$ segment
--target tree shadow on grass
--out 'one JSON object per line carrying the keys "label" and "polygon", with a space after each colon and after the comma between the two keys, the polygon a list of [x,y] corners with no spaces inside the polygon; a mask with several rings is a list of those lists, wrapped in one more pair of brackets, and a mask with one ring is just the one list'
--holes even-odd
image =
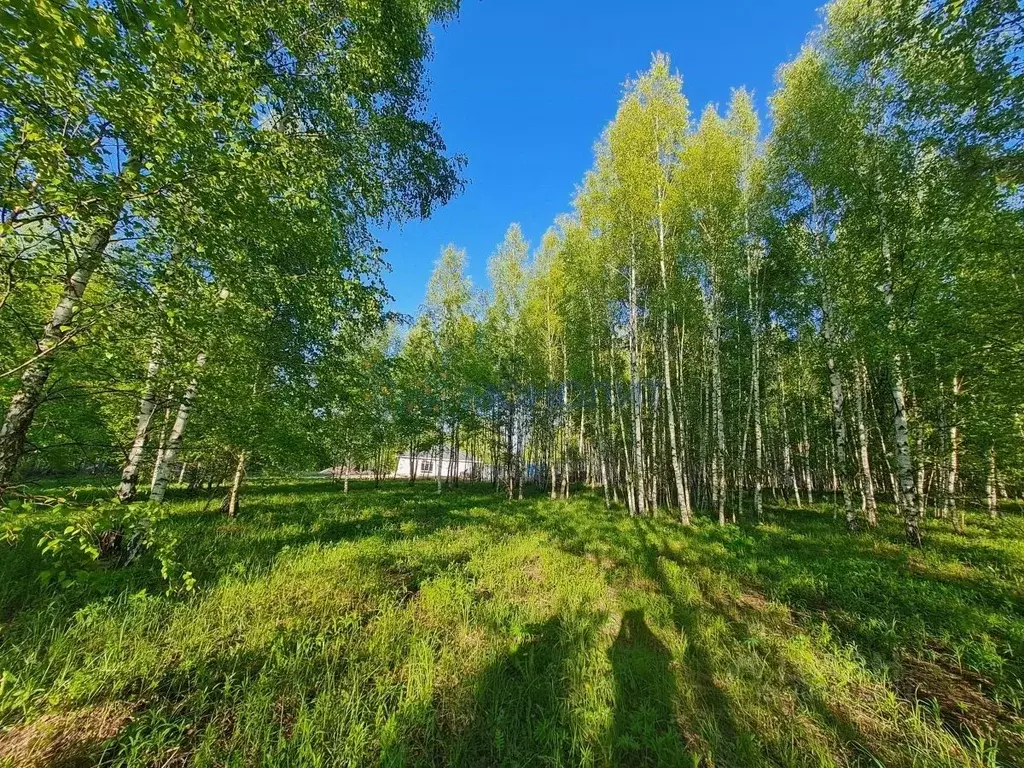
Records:
{"label": "tree shadow on grass", "polygon": [[705,646],[701,631],[701,611],[682,599],[668,577],[660,560],[661,554],[665,549],[663,537],[660,547],[651,536],[656,533],[655,523],[635,518],[631,521],[641,549],[641,561],[644,572],[658,585],[659,590],[670,602],[674,627],[686,636],[686,652],[683,662],[683,678],[692,696],[693,711],[688,714],[693,721],[684,724],[688,740],[700,751],[712,751],[716,760],[728,764],[745,764],[755,758],[751,748],[756,741],[751,734],[740,728],[733,714],[733,705],[728,695],[715,680],[717,669],[713,654]]}
{"label": "tree shadow on grass", "polygon": [[494,661],[484,670],[476,681],[470,722],[456,732],[434,757],[434,763],[467,766],[546,765],[572,765],[581,763],[581,749],[595,746],[578,742],[570,702],[572,680],[570,667],[574,654],[582,652],[596,641],[597,632],[604,620],[603,614],[592,613],[583,615],[557,615],[532,628],[528,639],[513,652]]}
{"label": "tree shadow on grass", "polygon": [[[670,560],[684,571],[694,564],[681,559],[669,542],[670,529],[650,519],[631,518],[629,526],[633,551],[623,553],[628,569],[651,581],[668,601],[672,625],[685,639],[685,651],[676,670],[671,669],[668,655],[659,670],[664,678],[677,680],[668,700],[676,699],[677,725],[673,728],[676,738],[684,737],[687,748],[717,765],[757,765],[791,760],[793,744],[784,743],[788,737],[771,736],[744,720],[759,710],[780,724],[788,718],[786,696],[761,696],[757,693],[766,685],[785,684],[814,714],[816,719],[864,754],[869,754],[868,740],[843,712],[828,708],[799,673],[762,641],[761,631],[751,627],[771,620],[756,607],[718,593],[704,584],[698,594],[680,594],[667,569]],[[637,635],[665,649],[645,625],[638,626],[639,611],[630,611],[624,619],[624,636]],[[653,761],[644,755],[627,753],[617,761],[621,764],[667,764],[664,759]],[[758,671],[766,668],[749,662],[763,654],[771,670],[787,670],[780,679],[773,673],[765,675]],[[752,655],[747,660],[736,659],[735,654]],[[660,688],[652,682],[652,690],[665,690],[663,681]],[[732,680],[728,688],[722,680]]]}
{"label": "tree shadow on grass", "polygon": [[[348,495],[338,485],[336,495],[330,480],[313,479],[290,482],[275,479],[255,481],[245,489],[241,516],[231,521],[216,506],[220,496],[206,491],[173,490],[168,517],[158,525],[180,541],[175,555],[184,570],[191,571],[200,589],[214,584],[226,575],[256,574],[271,569],[284,548],[296,549],[315,544],[328,545],[370,537],[393,541],[410,535],[424,536],[446,527],[460,527],[479,522],[480,517],[470,513],[474,508],[494,504],[496,497],[488,484],[475,484],[439,494],[427,483],[387,482],[375,490],[371,481],[352,482]],[[39,554],[37,533],[9,548],[0,544],[0,620],[63,620],[85,605],[145,588],[156,594],[166,589],[153,556],[148,554],[127,568],[97,568],[90,581],[66,590],[41,584],[39,575],[54,564]],[[59,520],[39,528],[64,526]],[[45,610],[45,616],[21,615]]]}
{"label": "tree shadow on grass", "polygon": [[283,550],[356,541],[373,537],[388,543],[413,536],[427,536],[445,528],[459,528],[481,522],[481,518],[471,510],[495,502],[488,488],[475,487],[438,495],[423,484],[410,488],[407,484],[393,483],[394,489],[375,491],[370,484],[331,496],[329,482],[315,481],[298,487],[319,489],[323,502],[316,503],[316,495],[291,499],[285,486],[255,486],[249,489],[239,519],[230,520],[216,510],[184,511],[174,515],[168,522],[180,540],[191,542],[183,552],[186,568],[190,569],[200,586],[213,583],[226,573],[255,572],[271,567]]}
{"label": "tree shadow on grass", "polygon": [[675,678],[671,669],[671,653],[649,628],[640,609],[630,609],[623,616],[619,631],[609,653],[615,685],[615,707],[612,731],[614,761],[618,766],[682,765],[687,755],[675,723],[674,702],[676,695]]}
{"label": "tree shadow on grass", "polygon": [[[713,561],[704,553],[696,553],[690,563],[742,573],[744,565],[756,564],[759,581],[766,581],[780,599],[803,614],[824,616],[845,640],[855,642],[860,650],[884,664],[903,648],[911,648],[923,636],[940,643],[942,638],[994,635],[1012,651],[1006,655],[1004,672],[1017,675],[1022,649],[1017,638],[1004,628],[1024,615],[1024,600],[1017,589],[1003,581],[936,573],[928,564],[909,560],[910,553],[875,550],[875,537],[869,535],[809,537],[790,530],[766,529],[753,530],[751,542],[724,542],[728,554]],[[900,633],[891,632],[893,626],[900,626]]]}

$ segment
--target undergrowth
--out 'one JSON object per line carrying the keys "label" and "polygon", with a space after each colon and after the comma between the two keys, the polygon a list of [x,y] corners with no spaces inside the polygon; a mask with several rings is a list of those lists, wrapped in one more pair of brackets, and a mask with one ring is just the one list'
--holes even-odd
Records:
{"label": "undergrowth", "polygon": [[436,493],[431,484],[354,484],[348,495],[329,482],[297,480],[255,483],[238,520],[227,520],[200,497],[175,497],[163,523],[178,542],[177,557],[195,581],[193,594],[170,594],[153,568],[111,568],[72,588],[45,585],[37,578],[46,565],[33,541],[0,547],[0,764],[25,765],[64,761],[118,765],[378,765],[1008,766],[1024,763],[1024,521],[1015,513],[997,521],[971,517],[965,535],[930,520],[925,550],[905,547],[899,522],[884,515],[879,530],[849,535],[824,510],[769,507],[766,523],[719,527],[706,519],[686,531],[668,519],[632,519],[587,492],[559,502],[539,496],[508,504],[484,485]]}

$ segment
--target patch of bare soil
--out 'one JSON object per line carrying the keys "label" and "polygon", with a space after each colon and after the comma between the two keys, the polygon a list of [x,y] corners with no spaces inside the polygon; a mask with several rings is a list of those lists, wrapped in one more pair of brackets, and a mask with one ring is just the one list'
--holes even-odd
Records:
{"label": "patch of bare soil", "polygon": [[587,553],[583,558],[594,564],[604,571],[611,571],[620,567],[621,563],[613,558],[591,553]]}
{"label": "patch of bare soil", "polygon": [[902,673],[896,683],[896,687],[905,697],[925,701],[936,701],[945,721],[955,729],[965,729],[974,734],[990,736],[999,733],[1006,734],[1006,727],[1017,722],[1013,714],[985,695],[984,690],[990,687],[989,682],[966,670],[962,670],[951,663],[943,664],[941,659],[934,661],[905,655],[901,662]]}
{"label": "patch of bare soil", "polygon": [[32,722],[16,726],[0,735],[0,765],[23,768],[72,768],[94,764],[97,750],[105,742],[115,737],[131,719],[133,708],[122,701],[66,712],[45,715]]}
{"label": "patch of bare soil", "polygon": [[940,656],[935,661],[907,656],[901,660],[902,673],[894,684],[902,696],[911,701],[936,701],[946,727],[959,736],[984,737],[999,744],[1000,764],[1024,764],[1024,723],[1011,711],[989,697],[985,692],[991,688],[990,682],[967,670],[960,669],[955,663]]}
{"label": "patch of bare soil", "polygon": [[539,555],[533,555],[527,563],[523,567],[523,573],[530,579],[538,582],[544,580],[544,570]]}

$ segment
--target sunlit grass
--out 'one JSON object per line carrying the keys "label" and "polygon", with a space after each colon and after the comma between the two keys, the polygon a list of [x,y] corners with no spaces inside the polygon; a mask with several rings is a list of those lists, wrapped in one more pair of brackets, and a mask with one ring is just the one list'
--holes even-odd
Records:
{"label": "sunlit grass", "polygon": [[61,741],[59,749],[110,765],[853,765],[1019,765],[1024,703],[1024,525],[1019,517],[973,520],[966,536],[929,522],[927,549],[915,553],[902,545],[899,522],[885,518],[878,532],[846,535],[827,512],[771,508],[767,524],[718,527],[706,519],[687,531],[668,520],[630,519],[587,494],[554,503],[539,496],[509,505],[484,486],[436,494],[428,484],[354,485],[348,496],[327,481],[266,481],[249,489],[240,518],[229,522],[204,498],[176,499],[172,524],[199,585],[190,597],[167,597],[155,575],[135,565],[70,592],[43,591],[31,576],[38,563],[30,543],[5,553],[0,568],[1,622],[0,752],[11,764],[57,748],[51,733],[72,722],[82,738]]}

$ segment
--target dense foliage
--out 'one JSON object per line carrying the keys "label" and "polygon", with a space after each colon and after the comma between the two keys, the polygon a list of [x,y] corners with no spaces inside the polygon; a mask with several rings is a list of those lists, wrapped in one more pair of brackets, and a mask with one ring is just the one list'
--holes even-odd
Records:
{"label": "dense foliage", "polygon": [[449,17],[455,4],[414,0],[388,3],[236,2],[197,5],[161,0],[133,3],[28,1],[5,5],[0,26],[0,272],[0,390],[9,404],[0,433],[0,488],[12,484],[17,472],[123,468],[122,501],[134,499],[142,466],[153,467],[154,498],[187,461],[198,475],[217,476],[251,461],[305,466],[324,459],[316,417],[338,394],[327,387],[337,369],[357,368],[355,339],[384,322],[387,297],[380,276],[384,262],[368,231],[371,223],[427,214],[457,190],[459,160],[447,157],[436,125],[422,116],[423,58],[429,53],[428,23]]}
{"label": "dense foliage", "polygon": [[424,310],[389,371],[419,371],[421,387],[385,386],[396,397],[385,411],[393,447],[466,448],[494,465],[511,498],[533,481],[564,497],[575,482],[601,485],[609,503],[624,501],[633,515],[669,507],[687,524],[694,508],[710,508],[723,524],[746,512],[761,519],[765,489],[801,504],[830,494],[851,528],[877,525],[879,501],[892,500],[912,544],[921,543],[921,519],[930,514],[962,527],[964,506],[982,503],[996,516],[1001,498],[1020,494],[1024,477],[1024,287],[1021,283],[1022,214],[1019,166],[1024,116],[1021,88],[1022,17],[1017,3],[874,2],[837,0],[800,55],[780,69],[767,138],[748,92],[737,90],[724,114],[711,105],[694,121],[678,77],[663,54],[625,88],[616,117],[604,132],[571,214],[558,219],[533,255],[515,225],[490,262],[491,290],[477,294],[465,274],[465,254],[449,245],[438,262]]}
{"label": "dense foliage", "polygon": [[307,3],[230,3],[202,9],[159,2],[141,5],[17,3],[6,9],[0,47],[0,134],[4,142],[0,385],[11,400],[0,435],[0,485],[22,472],[122,469],[121,501],[133,500],[145,469],[158,502],[171,482],[236,482],[224,506],[233,515],[247,466],[372,466],[379,477],[392,469],[395,451],[468,451],[491,464],[511,497],[532,481],[565,496],[574,482],[589,481],[635,514],[670,506],[686,524],[695,508],[710,508],[723,524],[750,508],[760,518],[765,488],[803,502],[833,492],[850,527],[876,524],[878,500],[892,499],[914,544],[929,512],[961,525],[964,505],[981,501],[997,514],[999,497],[1019,492],[1024,471],[1020,144],[1024,129],[1018,4],[836,0],[798,58],[781,68],[766,138],[750,94],[737,90],[724,115],[711,105],[696,120],[665,55],[628,85],[569,214],[558,219],[534,253],[514,225],[490,262],[491,290],[480,293],[466,279],[466,253],[449,245],[438,262],[422,314],[407,330],[387,316],[381,254],[368,233],[371,221],[426,214],[456,190],[458,161],[446,157],[435,125],[419,116],[427,23],[453,12],[446,2],[337,10]]}

